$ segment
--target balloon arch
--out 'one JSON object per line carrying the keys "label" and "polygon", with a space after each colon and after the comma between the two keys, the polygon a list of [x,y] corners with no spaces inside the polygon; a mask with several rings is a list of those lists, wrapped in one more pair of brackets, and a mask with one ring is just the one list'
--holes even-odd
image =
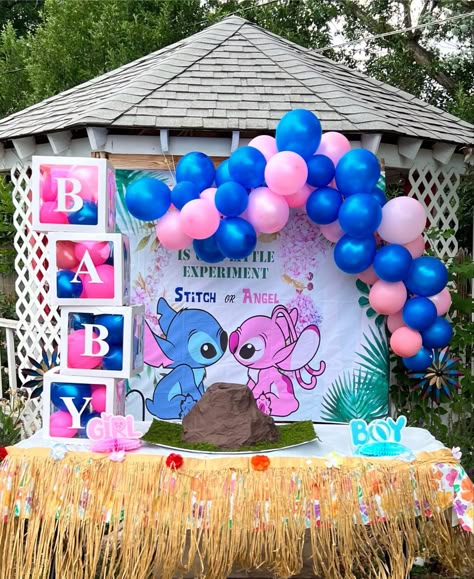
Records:
{"label": "balloon arch", "polygon": [[425,244],[422,234],[426,224],[425,210],[419,202],[409,197],[398,197],[387,201],[383,192],[376,187],[380,174],[380,165],[376,156],[364,148],[353,149],[345,136],[336,132],[323,133],[318,118],[309,110],[297,109],[286,113],[277,125],[276,138],[266,135],[257,136],[249,144],[238,149],[216,169],[208,155],[195,151],[182,157],[176,168],[176,185],[171,189],[161,181],[150,178],[139,179],[126,190],[126,204],[132,216],[144,221],[156,221],[156,235],[163,246],[172,250],[183,249],[192,244],[197,256],[205,262],[216,263],[226,258],[245,259],[255,249],[259,233],[277,233],[287,224],[291,208],[305,208],[309,219],[320,226],[321,233],[334,244],[334,262],[345,273],[355,275],[370,286],[369,303],[375,311],[387,317],[391,348],[409,370],[422,371],[432,363],[434,351],[449,345],[453,331],[445,317],[452,301],[447,287],[448,273],[443,263],[435,257],[423,256]]}

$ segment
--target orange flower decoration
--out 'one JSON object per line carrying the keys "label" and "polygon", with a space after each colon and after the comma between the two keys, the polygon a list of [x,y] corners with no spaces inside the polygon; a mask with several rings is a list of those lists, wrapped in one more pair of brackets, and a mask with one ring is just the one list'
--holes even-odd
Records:
{"label": "orange flower decoration", "polygon": [[461,482],[461,498],[466,501],[471,502],[474,500],[474,485],[472,481],[468,477],[464,477]]}
{"label": "orange flower decoration", "polygon": [[270,465],[270,459],[265,455],[256,455],[251,458],[251,464],[253,469],[257,471],[264,471],[268,469]]}

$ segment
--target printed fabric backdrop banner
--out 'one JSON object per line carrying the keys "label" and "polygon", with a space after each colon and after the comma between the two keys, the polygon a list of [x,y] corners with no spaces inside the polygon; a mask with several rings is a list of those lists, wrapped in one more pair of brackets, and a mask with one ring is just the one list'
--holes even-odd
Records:
{"label": "printed fabric backdrop banner", "polygon": [[[127,185],[144,175],[144,171],[118,171],[118,229],[130,237],[132,277],[132,303],[144,304],[146,309],[145,370],[129,381],[128,411],[140,418],[145,407],[146,418],[181,419],[214,382],[231,382],[245,384],[251,389],[261,410],[281,421],[305,420],[346,422],[353,418],[372,419],[386,415],[388,410],[388,350],[383,319],[367,308],[367,286],[338,270],[334,263],[331,246],[302,211],[293,213],[286,227],[278,234],[260,236],[256,249],[250,258],[240,261],[227,260],[213,265],[200,261],[191,247],[180,251],[166,250],[156,239],[154,224],[137,221],[126,210],[124,199]],[[174,177],[168,172],[145,172],[172,185]]]}

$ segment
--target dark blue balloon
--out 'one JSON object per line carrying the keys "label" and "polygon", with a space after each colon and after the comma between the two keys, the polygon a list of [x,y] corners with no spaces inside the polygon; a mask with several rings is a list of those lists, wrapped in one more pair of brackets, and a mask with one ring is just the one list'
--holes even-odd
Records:
{"label": "dark blue balloon", "polygon": [[413,260],[407,276],[404,281],[407,288],[411,293],[421,296],[432,296],[439,293],[446,285],[448,281],[448,271],[442,262],[437,258],[429,256],[423,256]]}
{"label": "dark blue balloon", "polygon": [[72,281],[76,275],[76,273],[72,271],[68,270],[58,270],[56,276],[57,282],[57,298],[78,298],[81,296],[83,289],[83,285],[81,280],[79,276],[78,276],[76,281]]}
{"label": "dark blue balloon", "polygon": [[78,312],[69,314],[68,319],[68,324],[71,329],[75,330],[79,330],[84,329],[84,324],[94,324],[95,318],[94,314],[84,313],[76,313]]}
{"label": "dark blue balloon", "polygon": [[200,192],[207,188],[211,187],[214,181],[215,175],[215,170],[213,162],[208,156],[203,153],[197,152],[192,152],[183,156],[178,163],[176,169],[176,178],[177,182],[186,181],[190,181],[194,183]]}
{"label": "dark blue balloon", "polygon": [[257,237],[255,230],[249,222],[239,217],[229,217],[221,220],[220,225],[215,235],[217,246],[224,256],[233,259],[243,259],[249,256],[256,247]]}
{"label": "dark blue balloon", "polygon": [[453,332],[451,324],[443,317],[437,317],[434,323],[428,328],[421,333],[424,347],[434,349],[443,348],[448,345],[452,338]]}
{"label": "dark blue balloon", "polygon": [[200,192],[195,184],[189,181],[181,181],[175,185],[171,192],[171,203],[180,211],[186,203],[192,200],[200,198]]}
{"label": "dark blue balloon", "polygon": [[68,410],[62,398],[66,397],[68,398],[72,398],[72,402],[79,411],[83,406],[85,402],[84,399],[91,396],[91,386],[86,384],[53,382],[50,389],[51,395],[51,402],[58,410],[68,411]]}
{"label": "dark blue balloon", "polygon": [[431,365],[433,358],[433,351],[423,347],[412,357],[407,357],[401,358],[406,368],[412,371],[423,371]]}
{"label": "dark blue balloon", "polygon": [[95,317],[95,323],[103,326],[108,330],[108,335],[106,339],[107,343],[112,344],[123,344],[124,338],[124,316],[120,314],[101,314],[96,316]]}
{"label": "dark blue balloon", "polygon": [[336,243],[334,250],[334,259],[337,266],[343,271],[350,274],[354,274],[362,272],[372,264],[376,251],[376,243],[373,236],[362,239],[356,238],[345,235]]}
{"label": "dark blue balloon", "polygon": [[103,358],[102,365],[104,370],[115,371],[119,371],[123,369],[123,356],[122,345],[111,345],[107,354]]}
{"label": "dark blue balloon", "polygon": [[321,141],[322,134],[321,125],[319,119],[310,111],[302,109],[297,109],[287,112],[278,123],[276,131],[276,140],[278,151],[292,151],[298,154],[308,161],[315,153]]}
{"label": "dark blue balloon", "polygon": [[349,196],[354,194],[371,192],[375,187],[378,181],[380,174],[380,165],[376,156],[371,152],[365,149],[353,149],[342,156],[337,164],[335,176],[338,189],[345,196]]}
{"label": "dark blue balloon", "polygon": [[250,146],[244,146],[234,151],[229,159],[228,170],[233,180],[248,188],[254,188],[260,186],[264,181],[264,173],[266,164],[266,160],[263,154],[255,148]]}
{"label": "dark blue balloon", "polygon": [[235,217],[243,213],[247,207],[248,203],[248,194],[246,189],[240,184],[236,182],[226,182],[217,188],[214,201],[215,201],[215,205],[219,212],[226,216]]}
{"label": "dark blue balloon", "polygon": [[308,170],[308,174],[307,183],[312,186],[319,187],[325,187],[331,182],[335,175],[335,168],[334,164],[330,158],[324,155],[317,154],[312,156],[307,162]]}
{"label": "dark blue balloon", "polygon": [[385,193],[379,188],[375,187],[371,192],[370,194],[374,197],[376,198],[382,208],[385,204],[386,204],[387,200]]}
{"label": "dark blue balloon", "polygon": [[224,183],[233,180],[229,172],[229,159],[226,159],[219,165],[216,171],[215,180],[217,188]]}
{"label": "dark blue balloon", "polygon": [[[396,282],[401,281],[407,277],[412,261],[411,253],[402,245],[392,244],[380,248],[375,257],[373,265],[375,272],[380,279],[389,282]],[[348,199],[346,202],[350,199],[354,198],[355,196]]]}
{"label": "dark blue balloon", "polygon": [[78,437],[81,438],[87,438],[87,426],[91,419],[96,418],[100,418],[101,414],[97,412],[85,412],[81,415],[81,419],[80,421],[81,427],[78,431]]}
{"label": "dark blue balloon", "polygon": [[[110,253],[108,258],[106,262],[105,261],[105,265],[114,265],[114,243],[109,243],[110,249]],[[124,244],[124,254],[126,250],[126,244]],[[125,255],[124,258],[125,260]]]}
{"label": "dark blue balloon", "polygon": [[216,263],[221,261],[225,259],[224,254],[220,250],[217,245],[215,235],[208,238],[200,240],[193,240],[193,246],[194,250],[198,258],[208,263]]}
{"label": "dark blue balloon", "polygon": [[340,209],[338,217],[341,228],[350,236],[359,238],[363,238],[375,232],[382,220],[382,212],[381,207],[377,200],[371,195],[361,194],[355,194],[345,200]]}
{"label": "dark blue balloon", "polygon": [[171,193],[169,187],[163,182],[157,179],[146,177],[133,182],[126,190],[125,201],[129,212],[136,218],[143,221],[154,221],[164,215],[168,210],[171,204]]}
{"label": "dark blue balloon", "polygon": [[402,313],[403,319],[406,325],[413,329],[420,331],[428,329],[435,321],[437,317],[437,311],[435,305],[427,297],[412,297],[404,305]]}
{"label": "dark blue balloon", "polygon": [[84,200],[82,208],[79,210],[68,214],[68,223],[76,225],[98,225],[98,208],[97,204],[93,202],[88,200]]}
{"label": "dark blue balloon", "polygon": [[314,222],[318,224],[328,224],[333,222],[338,218],[339,210],[343,201],[341,194],[335,189],[329,187],[325,187],[312,192],[308,198],[306,204],[306,210],[309,218]]}

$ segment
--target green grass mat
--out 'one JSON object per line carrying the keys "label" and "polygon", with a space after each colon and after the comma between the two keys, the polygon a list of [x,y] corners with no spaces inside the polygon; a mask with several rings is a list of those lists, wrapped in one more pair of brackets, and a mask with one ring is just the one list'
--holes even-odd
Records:
{"label": "green grass mat", "polygon": [[186,450],[191,450],[207,452],[257,452],[281,448],[288,446],[305,443],[317,438],[312,421],[307,421],[297,422],[285,425],[277,426],[281,436],[277,442],[264,442],[251,446],[234,449],[222,449],[214,445],[205,443],[186,443],[182,441],[182,428],[180,424],[173,423],[165,421],[153,420],[148,432],[142,438],[142,440],[152,444],[176,447]]}

